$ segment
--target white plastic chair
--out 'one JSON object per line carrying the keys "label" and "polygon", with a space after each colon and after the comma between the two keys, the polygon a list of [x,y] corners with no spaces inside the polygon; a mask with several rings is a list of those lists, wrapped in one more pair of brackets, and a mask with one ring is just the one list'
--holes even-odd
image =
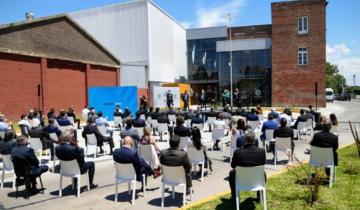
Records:
{"label": "white plastic chair", "polygon": [[216,119],[216,117],[208,117],[207,121],[209,128],[209,132],[211,130],[211,126]]}
{"label": "white plastic chair", "polygon": [[168,117],[169,121],[173,124],[175,124],[176,120],[176,115],[168,115]]}
{"label": "white plastic chair", "polygon": [[275,140],[273,137],[274,133],[274,129],[265,129],[265,136],[264,147],[265,145],[269,146],[270,142],[276,141]]}
{"label": "white plastic chair", "polygon": [[140,138],[144,135],[144,127],[132,127],[136,129]]}
{"label": "white plastic chair", "polygon": [[115,126],[122,125],[122,117],[120,116],[114,116],[114,122]]}
{"label": "white plastic chair", "polygon": [[138,145],[139,157],[143,159],[144,159],[144,161],[148,163],[153,169],[154,167],[154,162],[155,162],[154,158],[154,154],[156,154],[155,147],[151,144],[146,145],[140,144]]}
{"label": "white plastic chair", "polygon": [[[204,171],[205,163],[205,159],[204,152],[201,148],[201,150],[198,150],[194,147],[189,147],[187,150],[187,154],[190,161],[192,163],[194,167],[194,171],[196,171],[196,167],[197,165],[201,165],[201,177],[200,181],[203,182]],[[208,172],[210,172],[209,168],[208,167]]]}
{"label": "white plastic chair", "polygon": [[73,117],[72,116],[68,116],[67,118],[71,123],[72,124],[74,125],[75,121]]}
{"label": "white plastic chair", "polygon": [[185,127],[191,128],[191,119],[187,119],[186,121],[185,119]]}
{"label": "white plastic chair", "polygon": [[15,189],[16,177],[13,164],[11,159],[11,155],[1,155],[0,153],[0,158],[2,158],[3,162],[2,170],[1,187],[2,189],[4,185],[5,173],[5,171],[7,171],[14,174],[13,175],[12,183],[13,181],[12,188]]}
{"label": "white plastic chair", "polygon": [[262,202],[263,200],[264,210],[268,209],[267,208],[266,195],[266,186],[265,181],[264,166],[262,165],[263,166],[247,167],[241,167],[237,166],[236,169],[236,181],[235,185],[236,193],[236,209],[239,210],[240,208],[240,191],[262,191],[261,195],[260,193],[260,198]]}
{"label": "white plastic chair", "polygon": [[237,143],[236,145],[237,141],[237,137],[236,135],[232,135],[231,137],[230,146],[230,156],[229,154],[230,159],[230,163],[231,163],[233,155],[233,154],[237,148]]}
{"label": "white plastic chair", "polygon": [[94,158],[95,159],[96,159],[97,153],[97,140],[95,134],[88,134],[86,135],[87,137],[86,154],[87,157],[88,155],[88,150],[89,148],[87,147],[91,146],[95,147]]}
{"label": "white plastic chair", "polygon": [[[214,130],[213,128],[212,135],[212,139],[214,144],[216,141],[216,140],[220,140],[220,143],[222,143],[222,151],[224,151],[224,138],[223,140],[224,136],[224,130],[223,128],[219,129],[221,128],[215,128]],[[211,150],[213,151],[213,147],[210,148],[212,148]]]}
{"label": "white plastic chair", "polygon": [[333,149],[331,148],[322,148],[314,146],[311,146],[310,151],[310,160],[309,164],[311,168],[311,166],[318,167],[323,167],[330,168],[330,173],[329,188],[331,188],[336,177],[336,169],[334,161]]}
{"label": "white plastic chair", "polygon": [[66,131],[67,130],[72,128],[71,124],[70,126],[58,126],[59,130],[62,132]]}
{"label": "white plastic chair", "polygon": [[166,123],[158,123],[158,132],[160,136],[160,139],[162,142],[163,138],[163,133],[168,132],[168,124]]}
{"label": "white plastic chair", "polygon": [[[128,192],[129,196],[131,192],[131,183],[132,185],[132,205],[134,204],[135,200],[136,185],[137,179],[135,170],[133,166],[133,164],[123,164],[115,162],[115,168],[116,172],[115,179],[115,202],[119,201],[118,200],[118,185],[122,183],[128,183]],[[143,174],[143,188],[144,198],[146,194],[145,178],[145,175]]]}
{"label": "white plastic chair", "polygon": [[[161,206],[163,209],[164,205],[164,197],[165,189],[166,185],[171,186],[172,186],[172,199],[176,198],[175,197],[175,187],[183,187],[183,206],[187,205],[186,204],[186,183],[185,172],[183,166],[167,166],[163,165],[162,168],[163,173],[162,184],[162,191]],[[192,200],[192,189],[190,189],[190,200]]]}
{"label": "white plastic chair", "polygon": [[[60,180],[59,193],[59,197],[62,197],[63,177],[71,178],[72,180],[72,185],[73,189],[76,187],[77,189],[77,197],[80,197],[81,175],[80,169],[77,161],[75,160],[68,161],[60,160]],[[86,180],[88,192],[90,189],[89,175],[87,171],[86,173],[82,175],[86,175]],[[74,186],[74,178],[77,178],[77,185],[78,186]]]}
{"label": "white plastic chair", "polygon": [[259,128],[260,122],[261,121],[247,121],[247,125],[249,126],[254,130],[258,128]]}
{"label": "white plastic chair", "polygon": [[298,122],[296,130],[297,136],[298,134],[298,138],[300,141],[301,137],[301,136],[305,136],[306,140],[307,138],[307,122]]}
{"label": "white plastic chair", "polygon": [[289,162],[290,160],[291,162],[293,153],[292,155],[291,137],[285,138],[277,137],[275,141],[275,149],[274,147],[275,152],[274,161],[274,165],[276,166],[278,158],[278,151],[280,151],[289,152],[288,156]]}
{"label": "white plastic chair", "polygon": [[151,126],[153,130],[158,128],[158,123],[157,119],[152,119],[150,120]]}
{"label": "white plastic chair", "polygon": [[196,127],[199,128],[200,131],[203,131],[204,125],[200,123],[193,123],[192,128]]}
{"label": "white plastic chair", "polygon": [[145,114],[141,114],[140,116],[140,120],[141,119],[145,121],[146,121],[146,117]]}
{"label": "white plastic chair", "polygon": [[189,143],[189,141],[190,137],[180,137],[180,141],[179,148],[181,150],[187,151]]}
{"label": "white plastic chair", "polygon": [[307,119],[306,124],[307,130],[311,132],[309,133],[312,134],[313,130],[313,119],[309,119],[311,118]]}
{"label": "white plastic chair", "polygon": [[5,131],[0,131],[0,138],[4,139],[5,137]]}
{"label": "white plastic chair", "polygon": [[35,154],[39,153],[39,161],[41,165],[42,159],[42,144],[40,138],[36,138],[30,137],[29,139],[29,143],[30,147],[34,150]]}
{"label": "white plastic chair", "polygon": [[111,134],[107,133],[107,129],[106,129],[105,125],[101,125],[96,127],[98,128],[98,129],[101,134],[101,135],[106,136],[111,136],[109,135]]}

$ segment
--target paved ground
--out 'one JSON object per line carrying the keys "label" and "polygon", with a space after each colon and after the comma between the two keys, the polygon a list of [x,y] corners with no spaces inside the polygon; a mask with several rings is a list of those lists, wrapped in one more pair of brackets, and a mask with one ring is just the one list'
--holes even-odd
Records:
{"label": "paved ground", "polygon": [[[138,191],[135,205],[130,204],[130,196],[127,195],[127,185],[120,186],[118,203],[114,203],[114,175],[115,173],[112,160],[110,156],[97,158],[96,163],[95,183],[99,184],[99,188],[91,191],[87,191],[83,188],[80,199],[76,197],[71,189],[70,180],[65,180],[65,187],[62,198],[58,198],[59,175],[56,173],[47,173],[42,176],[45,187],[45,194],[40,194],[33,196],[28,200],[21,198],[15,199],[15,193],[11,188],[11,184],[7,183],[4,189],[0,189],[0,209],[75,209],[110,209],[114,208],[121,209],[160,209],[161,189],[161,179],[148,178],[147,194],[145,199],[142,192]],[[197,201],[218,193],[229,190],[228,183],[226,178],[230,169],[230,163],[226,160],[230,151],[227,146],[224,152],[219,151],[209,152],[209,155],[213,161],[213,165],[214,171],[211,175],[204,178],[204,182],[201,182],[194,176],[193,184],[194,191],[192,201]],[[326,109],[320,111],[327,116],[331,113],[336,113],[340,121],[345,122],[349,120],[356,121],[360,121],[360,101],[354,101],[350,102],[337,102],[328,104]],[[346,123],[341,123],[339,131],[340,141],[340,145],[345,145],[353,142],[351,134]],[[308,140],[296,141],[295,154],[300,160],[306,160],[309,156],[304,154],[304,150],[309,148]],[[268,163],[265,167],[268,175],[276,173],[285,167],[286,161],[280,161],[275,168],[271,160],[273,157],[271,153],[267,154]],[[175,199],[171,199],[171,195],[166,192],[165,207],[168,209],[177,209],[181,204],[182,198],[180,193],[177,193]],[[114,133],[116,145],[118,145],[119,133],[118,131]],[[203,138],[210,139],[210,133],[204,131]],[[285,155],[280,155],[280,160],[286,160]],[[162,143],[162,147],[167,147],[166,143]],[[138,189],[140,189],[140,183],[138,183]],[[7,174],[7,178],[11,174]]]}

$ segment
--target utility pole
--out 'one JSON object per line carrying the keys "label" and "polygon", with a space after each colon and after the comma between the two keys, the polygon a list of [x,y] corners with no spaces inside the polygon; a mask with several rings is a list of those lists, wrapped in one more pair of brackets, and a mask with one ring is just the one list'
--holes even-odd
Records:
{"label": "utility pole", "polygon": [[231,13],[227,13],[228,22],[228,26],[230,35],[229,34],[230,46],[230,60],[229,64],[230,68],[230,98],[231,96],[230,104],[232,110],[233,108],[233,70],[232,59],[233,61],[232,54],[232,15]]}

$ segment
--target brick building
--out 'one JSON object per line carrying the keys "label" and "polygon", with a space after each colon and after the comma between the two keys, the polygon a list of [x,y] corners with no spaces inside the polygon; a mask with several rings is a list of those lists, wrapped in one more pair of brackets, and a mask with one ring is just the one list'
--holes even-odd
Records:
{"label": "brick building", "polygon": [[0,26],[0,110],[8,119],[13,120],[18,119],[21,113],[27,113],[30,108],[36,108],[42,110],[47,111],[51,108],[60,109],[65,109],[73,105],[78,113],[87,103],[88,96],[87,89],[92,86],[115,86],[119,85],[119,68],[120,62],[106,49],[69,17],[65,15],[58,15],[49,17],[29,20]]}
{"label": "brick building", "polygon": [[315,83],[318,83],[318,106],[325,106],[326,22],[326,8],[327,2],[323,0],[300,0],[294,1],[275,2],[271,4],[272,12],[272,24],[237,27],[227,28],[223,27],[200,28],[187,30],[188,68],[188,79],[195,94],[193,99],[196,103],[200,89],[205,89],[209,97],[220,101],[224,89],[230,90],[230,54],[232,54],[233,84],[233,89],[239,88],[241,95],[241,101],[242,105],[290,106],[297,105],[304,106],[316,104],[315,89]]}

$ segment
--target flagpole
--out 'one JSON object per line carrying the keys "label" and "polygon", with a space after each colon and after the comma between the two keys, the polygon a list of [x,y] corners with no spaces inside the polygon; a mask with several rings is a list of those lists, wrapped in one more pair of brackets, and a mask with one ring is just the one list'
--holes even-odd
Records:
{"label": "flagpole", "polygon": [[230,103],[231,109],[232,111],[233,107],[233,75],[232,56],[232,30],[231,26],[232,22],[232,18],[231,13],[229,13],[227,14],[228,20],[228,24],[230,36],[229,35],[230,45],[230,63],[229,61],[230,67],[230,93],[231,101],[230,99],[231,105]]}

